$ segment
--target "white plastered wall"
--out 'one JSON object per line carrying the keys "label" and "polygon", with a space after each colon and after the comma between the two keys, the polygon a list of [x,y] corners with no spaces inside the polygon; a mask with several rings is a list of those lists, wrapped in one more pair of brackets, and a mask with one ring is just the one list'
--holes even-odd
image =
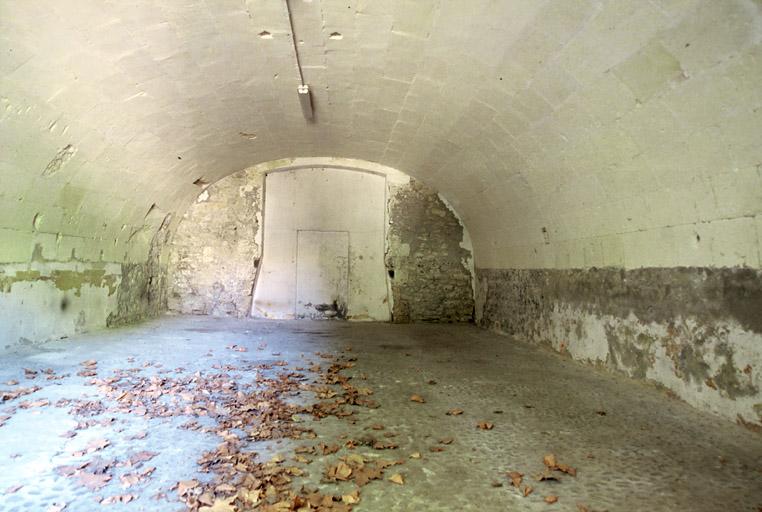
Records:
{"label": "white plastered wall", "polygon": [[347,232],[349,239],[349,276],[347,315],[348,319],[385,321],[390,319],[384,262],[386,181],[383,175],[333,168],[307,168],[270,173],[265,180],[265,201],[262,264],[257,278],[251,315],[272,318],[294,318],[297,296],[297,245],[300,231],[322,231]]}

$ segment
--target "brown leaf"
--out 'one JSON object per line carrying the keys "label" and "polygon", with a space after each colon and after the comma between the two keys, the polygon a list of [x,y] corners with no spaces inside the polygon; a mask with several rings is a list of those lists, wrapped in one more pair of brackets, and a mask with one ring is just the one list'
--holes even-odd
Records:
{"label": "brown leaf", "polygon": [[343,503],[348,504],[355,504],[359,503],[360,499],[359,498],[359,491],[356,489],[355,491],[349,494],[342,495],[341,499]]}
{"label": "brown leaf", "polygon": [[128,465],[132,466],[137,465],[142,462],[144,462],[152,459],[159,454],[158,453],[149,451],[141,451],[133,454],[129,457],[128,461]]}
{"label": "brown leaf", "polygon": [[96,490],[104,486],[111,480],[111,476],[107,474],[98,474],[83,472],[78,475],[81,484],[91,490]]}
{"label": "brown leaf", "polygon": [[578,512],[590,512],[590,510],[586,505],[581,503],[577,503],[576,505],[578,510]]}
{"label": "brown leaf", "polygon": [[402,475],[398,473],[397,473],[388,478],[388,480],[394,483],[399,485],[403,485],[404,483],[404,479]]}
{"label": "brown leaf", "polygon": [[449,445],[453,443],[454,439],[455,438],[450,437],[446,437],[446,438],[439,439],[439,441],[438,441],[440,444]]}
{"label": "brown leaf", "polygon": [[369,481],[379,479],[382,477],[382,470],[376,467],[365,466],[365,467],[355,470],[355,476],[354,481],[358,486],[362,486],[366,485]]}
{"label": "brown leaf", "polygon": [[548,468],[555,469],[557,465],[557,462],[554,454],[550,453],[552,454],[546,454],[543,459],[543,461],[544,465],[548,467]]}
{"label": "brown leaf", "polygon": [[556,468],[556,469],[560,471],[568,474],[571,476],[576,476],[577,472],[576,469],[570,466],[565,464],[559,463]]}
{"label": "brown leaf", "polygon": [[177,491],[180,496],[184,496],[186,494],[192,489],[198,487],[199,483],[197,480],[186,480],[184,481],[180,481],[177,486]]}
{"label": "brown leaf", "polygon": [[545,496],[544,501],[548,504],[553,504],[557,502],[558,501],[558,497],[554,495],[550,495],[546,497]]}
{"label": "brown leaf", "polygon": [[446,413],[446,415],[455,416],[460,415],[464,413],[464,410],[463,410],[459,408],[455,408],[448,410]]}
{"label": "brown leaf", "polygon": [[429,449],[430,452],[441,452],[445,451],[445,448],[440,446],[431,446]]}
{"label": "brown leaf", "polygon": [[204,506],[199,509],[199,512],[235,512],[235,507],[233,504],[236,498],[235,496],[231,498],[217,498],[211,506]]}
{"label": "brown leaf", "polygon": [[412,452],[409,457],[413,459],[421,459],[421,453],[419,452]]}
{"label": "brown leaf", "polygon": [[413,394],[410,398],[410,402],[411,401],[419,403],[425,403],[426,401],[423,397],[417,394]]}
{"label": "brown leaf", "polygon": [[85,449],[87,453],[92,453],[101,450],[110,445],[110,441],[102,438],[97,438],[99,439],[94,439],[90,441],[87,445]]}
{"label": "brown leaf", "polygon": [[349,465],[342,461],[334,466],[330,466],[327,468],[326,475],[329,480],[338,480],[345,481],[349,479],[352,474],[353,470]]}
{"label": "brown leaf", "polygon": [[484,421],[486,422],[481,422],[477,423],[477,428],[481,429],[482,430],[491,430],[494,428],[494,424]]}
{"label": "brown leaf", "polygon": [[136,498],[136,496],[131,494],[120,495],[110,496],[103,499],[100,502],[101,505],[108,505],[116,503],[128,503]]}
{"label": "brown leaf", "polygon": [[513,487],[519,488],[523,478],[523,473],[517,472],[515,471],[511,471],[507,473],[508,477],[511,479]]}
{"label": "brown leaf", "polygon": [[522,491],[523,496],[526,497],[530,495],[533,491],[533,487],[529,486],[525,486]]}
{"label": "brown leaf", "polygon": [[536,475],[535,478],[538,481],[559,481],[559,478],[553,473],[551,469],[547,468],[542,472]]}
{"label": "brown leaf", "polygon": [[202,493],[197,499],[200,505],[205,505],[209,506],[213,505],[215,499],[213,494],[209,492]]}
{"label": "brown leaf", "polygon": [[45,399],[34,401],[24,401],[19,403],[19,407],[23,409],[27,409],[31,408],[42,407],[50,405],[49,400]]}

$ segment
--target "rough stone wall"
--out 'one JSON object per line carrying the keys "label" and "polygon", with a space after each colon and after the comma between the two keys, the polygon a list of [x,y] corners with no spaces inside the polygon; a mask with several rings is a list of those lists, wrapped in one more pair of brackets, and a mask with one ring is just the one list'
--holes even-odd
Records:
{"label": "rough stone wall", "polygon": [[253,287],[260,256],[259,233],[261,214],[261,177],[245,171],[240,171],[206,188],[183,216],[173,240],[170,259],[171,263],[169,305],[169,310],[177,313],[245,317],[250,311]]}
{"label": "rough stone wall", "polygon": [[683,267],[679,268],[532,270],[502,270],[478,269],[477,318],[480,325],[526,340],[546,345],[573,358],[657,383],[694,406],[733,419],[751,429],[762,430],[762,271],[745,268]]}
{"label": "rough stone wall", "polygon": [[167,283],[169,244],[171,233],[170,227],[172,215],[167,215],[151,240],[148,259],[142,263],[126,263],[122,265],[121,279],[117,292],[117,309],[107,317],[107,323],[109,327],[137,322],[145,318],[154,317],[167,310]]}
{"label": "rough stone wall", "polygon": [[[232,175],[206,188],[183,216],[171,243],[169,310],[177,313],[244,317],[250,313],[253,286],[260,258],[263,172],[252,168]],[[388,180],[387,229],[385,261],[395,322],[433,321],[454,322],[472,321],[473,317],[472,254],[465,242],[465,231],[459,219],[434,191],[418,182],[405,180]]]}
{"label": "rough stone wall", "polygon": [[400,323],[420,321],[457,322],[472,321],[474,309],[472,279],[469,262],[472,256],[470,251],[462,245],[464,240],[464,228],[452,210],[443,202],[435,191],[412,179],[408,184],[390,188],[389,201],[389,226],[387,235],[388,245],[385,259],[390,281],[393,302],[392,317],[394,322]]}

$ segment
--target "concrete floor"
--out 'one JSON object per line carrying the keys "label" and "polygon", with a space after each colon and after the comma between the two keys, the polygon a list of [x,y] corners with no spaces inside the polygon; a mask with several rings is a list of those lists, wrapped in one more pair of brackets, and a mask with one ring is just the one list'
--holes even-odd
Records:
{"label": "concrete floor", "polygon": [[[97,388],[85,385],[87,377],[76,376],[84,359],[96,359],[98,376],[103,378],[122,368],[140,367],[143,377],[183,367],[187,373],[212,371],[212,365],[286,361],[297,367],[316,352],[338,353],[350,345],[357,365],[346,373],[373,390],[379,409],[358,408],[356,424],[330,417],[320,421],[302,420],[318,433],[316,442],[337,443],[366,434],[371,424],[382,423],[400,448],[383,452],[386,457],[407,459],[394,470],[404,476],[405,485],[375,480],[363,488],[357,511],[522,510],[578,510],[578,502],[592,511],[758,510],[762,505],[762,436],[695,410],[653,388],[577,364],[558,355],[468,326],[362,324],[334,322],[276,322],[185,317],[167,317],[138,326],[28,347],[0,357],[0,390],[14,388],[3,383],[16,379],[20,386],[40,385],[42,389],[30,395],[0,404],[0,417],[12,413],[0,430],[0,511],[58,510],[52,504],[66,505],[65,511],[100,510],[99,498],[131,492],[137,496],[132,502],[112,504],[104,510],[185,510],[171,489],[179,480],[208,479],[196,466],[198,455],[220,442],[216,435],[177,428],[190,417],[149,418],[108,413],[86,417],[69,415],[69,408],[54,405],[61,398],[98,397]],[[124,466],[111,467],[112,481],[94,492],[59,474],[53,468],[98,456],[123,461],[140,449],[159,453],[149,463],[157,468],[146,481],[125,491],[118,477]],[[561,482],[536,482],[529,476],[541,471],[547,452],[579,470],[576,477],[561,475]],[[353,488],[318,482],[326,462],[350,452],[344,447],[339,453],[315,459],[308,467],[307,481],[331,492]],[[275,452],[289,455],[305,441],[259,442],[252,447],[265,459]],[[522,498],[505,475],[507,471],[523,471],[535,492]],[[23,368],[40,370],[51,367],[61,380],[25,379]],[[71,454],[100,437],[111,443],[95,453],[77,457]],[[59,437],[84,419],[98,420],[113,419],[78,431],[74,438]],[[50,405],[16,410],[19,401],[49,399]],[[454,440],[437,454],[428,450],[446,436]],[[232,371],[240,383],[252,379],[250,374]],[[477,422],[493,422],[493,430],[477,429]],[[411,394],[424,396],[426,404],[410,401]],[[460,416],[445,415],[453,407],[465,410]],[[552,506],[542,500],[550,494],[559,498]],[[245,353],[225,348],[232,344],[248,348]],[[301,393],[294,399],[308,402],[310,393]],[[128,439],[139,432],[148,432],[144,439]],[[422,453],[422,459],[407,458],[416,450]],[[374,451],[360,446],[355,452]],[[154,498],[163,491],[169,498]]]}

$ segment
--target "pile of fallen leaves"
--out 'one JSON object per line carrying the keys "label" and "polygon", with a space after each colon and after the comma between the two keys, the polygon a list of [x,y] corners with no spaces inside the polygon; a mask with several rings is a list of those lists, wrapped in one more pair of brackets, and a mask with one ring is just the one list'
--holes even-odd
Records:
{"label": "pile of fallen leaves", "polygon": [[[388,485],[405,485],[405,475],[394,469],[406,463],[406,458],[385,459],[360,453],[359,448],[392,454],[399,447],[394,433],[375,423],[355,438],[344,435],[340,444],[315,443],[318,435],[299,418],[303,414],[318,420],[333,417],[355,425],[359,408],[374,409],[379,407],[370,389],[344,373],[355,366],[356,357],[317,353],[317,359],[291,369],[285,360],[262,365],[254,362],[212,365],[208,371],[189,373],[185,368],[163,369],[161,364],[148,362],[115,371],[109,376],[99,376],[97,360],[83,361],[77,375],[100,392],[102,399],[60,399],[51,405],[69,408],[69,413],[79,419],[76,427],[61,437],[74,438],[80,431],[97,425],[108,426],[116,421],[115,413],[150,419],[187,418],[180,428],[216,435],[220,439],[215,448],[204,453],[197,460],[199,472],[211,478],[183,480],[153,498],[182,501],[190,512],[241,512],[254,509],[266,512],[350,511],[361,499],[361,489],[375,481],[386,481]],[[108,439],[94,439],[71,456],[90,459],[54,469],[96,493],[117,478],[126,493],[96,498],[102,504],[128,503],[138,498],[133,489],[151,478],[156,468],[148,464],[158,453],[146,451],[131,452],[124,460],[103,458],[102,451],[112,444]],[[524,473],[510,470],[507,474],[512,486],[524,497],[540,491],[543,482],[559,482],[564,475],[575,477],[577,470],[548,454],[543,458],[543,469],[534,476],[536,489],[524,482]],[[2,412],[14,413],[17,408],[50,407],[50,401],[23,399],[41,389],[37,386],[21,386],[14,380],[5,383],[16,388],[0,391],[0,402],[16,404]],[[272,456],[266,461],[255,450],[263,441],[277,443],[287,438],[297,444],[292,454]],[[315,458],[332,456],[323,468],[312,470],[322,484],[336,484],[336,493],[310,488],[304,483]],[[25,369],[25,379],[61,379],[51,369],[39,370]],[[443,452],[455,439],[446,436],[428,448],[430,452]],[[491,431],[495,425],[487,420],[475,423],[476,430]],[[462,416],[464,409],[452,408],[442,414],[449,416]],[[414,393],[409,400],[417,404],[426,404],[426,398]],[[559,501],[555,494],[543,493],[548,505]],[[245,346],[227,345],[226,349],[246,353]],[[127,438],[134,441],[147,437],[146,431]],[[236,373],[254,376],[251,381],[242,381]],[[408,458],[421,459],[421,452],[413,452]],[[0,428],[10,416],[0,416]],[[587,507],[578,503],[580,512],[588,512]],[[348,454],[337,456],[342,447]]]}
{"label": "pile of fallen leaves", "polygon": [[[300,425],[298,414],[308,414],[318,420],[329,416],[354,422],[355,407],[377,408],[378,404],[369,397],[374,393],[370,388],[352,385],[351,378],[340,373],[354,366],[355,359],[319,353],[320,363],[311,363],[309,368],[283,369],[288,364],[282,360],[271,364],[216,365],[214,372],[183,375],[184,369],[175,369],[172,375],[142,376],[139,368],[119,370],[112,376],[90,381],[110,402],[109,407],[95,407],[91,401],[69,401],[73,412],[79,414],[94,410],[125,413],[150,418],[185,416],[191,418],[181,428],[216,434],[221,440],[213,450],[203,453],[198,460],[200,472],[214,475],[207,483],[194,479],[178,482],[173,491],[194,512],[233,512],[256,508],[263,511],[349,511],[360,499],[360,488],[372,481],[384,479],[385,469],[405,462],[381,460],[370,461],[358,454],[347,455],[323,470],[322,483],[352,482],[357,487],[351,492],[327,494],[297,484],[297,479],[308,475],[304,467],[312,462],[311,457],[336,453],[341,447],[323,444],[298,446],[291,458],[276,456],[264,462],[253,449],[256,441],[309,440],[317,438],[313,431]],[[99,489],[112,478],[104,471],[93,471],[88,462],[80,466],[64,468],[67,476],[75,476],[92,489]],[[348,439],[344,447],[368,446],[376,450],[396,449],[398,444],[366,434],[357,440]],[[151,475],[153,468],[145,468],[122,477],[122,484],[128,487]],[[305,407],[287,401],[303,392],[310,392],[320,400]],[[255,378],[252,384],[240,384],[230,372],[252,372]],[[108,498],[105,503],[130,501],[132,494]],[[214,420],[214,427],[202,427],[196,418],[207,417]],[[394,484],[404,484],[403,476],[396,472],[387,479]],[[84,371],[96,369],[93,362],[88,361]],[[241,351],[236,344],[229,349]],[[314,376],[311,382],[305,371]]]}
{"label": "pile of fallen leaves", "polygon": [[[323,473],[323,483],[353,482],[357,486],[352,492],[328,494],[296,484],[295,479],[308,476],[303,466],[312,463],[311,457],[336,453],[341,447],[323,444],[298,446],[290,459],[277,455],[267,461],[260,461],[255,452],[249,451],[250,441],[273,440],[288,438],[295,440],[307,440],[316,438],[314,431],[299,426],[294,415],[302,413],[310,414],[317,420],[330,416],[350,420],[355,413],[350,406],[376,408],[377,404],[369,398],[373,391],[365,387],[355,387],[341,371],[354,367],[354,359],[341,360],[327,354],[317,354],[331,363],[325,368],[316,362],[308,370],[318,376],[314,383],[306,383],[307,377],[298,371],[284,371],[271,378],[264,377],[264,371],[257,376],[257,389],[235,392],[229,387],[217,387],[218,408],[226,412],[219,418],[217,432],[222,442],[213,450],[204,454],[199,460],[201,471],[214,474],[212,482],[204,483],[194,480],[178,483],[177,492],[191,510],[205,512],[230,512],[255,508],[264,511],[349,511],[360,499],[360,488],[373,480],[382,479],[386,468],[404,461],[367,461],[362,455],[352,454],[340,458],[336,464],[328,464]],[[288,404],[285,399],[302,391],[309,391],[322,400],[305,407]],[[352,448],[359,445],[368,445],[376,449],[388,449],[397,446],[368,436],[359,440],[347,440],[345,447]],[[402,477],[396,474],[388,479],[397,484],[403,483]],[[244,430],[248,439],[242,439],[231,430]],[[257,371],[272,369],[267,365],[258,365]]]}

